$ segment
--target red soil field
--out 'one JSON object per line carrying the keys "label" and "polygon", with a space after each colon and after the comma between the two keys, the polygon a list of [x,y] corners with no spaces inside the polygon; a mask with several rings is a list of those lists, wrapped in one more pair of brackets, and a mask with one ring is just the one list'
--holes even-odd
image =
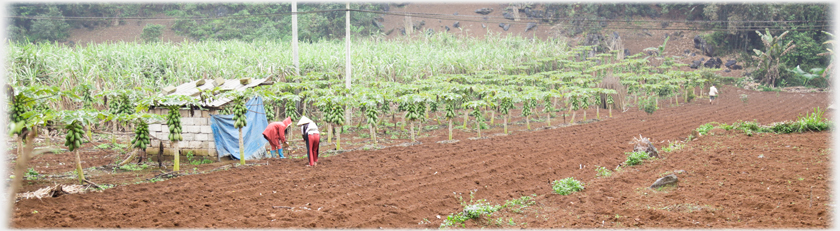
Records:
{"label": "red soil field", "polygon": [[[747,136],[740,132],[719,130],[686,143],[684,148],[671,152],[662,152],[668,141],[683,140],[697,127],[708,122],[732,123],[741,120],[765,124],[789,120],[829,105],[829,93],[753,92],[724,85],[719,105],[709,105],[706,98],[672,107],[661,101],[661,108],[651,115],[633,108],[623,113],[613,110],[613,118],[550,129],[541,129],[545,122],[531,123],[535,131],[527,131],[516,116],[512,134],[472,140],[476,133],[456,130],[457,143],[436,143],[446,139],[446,128],[424,132],[417,145],[350,151],[322,158],[316,167],[306,167],[304,159],[276,159],[253,161],[268,164],[237,167],[227,170],[178,177],[161,182],[124,185],[98,192],[19,201],[15,207],[12,227],[19,228],[381,228],[437,229],[448,214],[460,213],[463,208],[458,198],[474,193],[475,199],[485,199],[495,204],[533,194],[536,204],[518,213],[502,213],[519,227],[536,228],[827,228],[832,221],[829,184],[829,132],[782,135],[762,134]],[[612,169],[627,158],[624,153],[632,150],[631,139],[640,135],[651,138],[663,157],[637,166],[628,166],[606,178],[596,176],[595,165]],[[566,196],[553,194],[550,181],[573,177],[585,183],[585,190]],[[659,177],[678,170],[679,187],[656,190],[646,188]],[[480,220],[467,222],[467,228],[511,228],[507,226],[492,226]],[[496,126],[481,134],[496,134],[502,131]],[[747,104],[738,99],[741,93],[749,96]],[[588,109],[588,119],[595,118],[595,109]],[[562,118],[554,118],[553,125],[562,124]],[[606,109],[599,114],[606,118]]]}

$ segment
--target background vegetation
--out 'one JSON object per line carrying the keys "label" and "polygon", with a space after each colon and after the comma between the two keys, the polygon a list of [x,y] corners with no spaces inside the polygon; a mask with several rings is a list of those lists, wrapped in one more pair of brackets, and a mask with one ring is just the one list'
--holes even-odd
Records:
{"label": "background vegetation", "polygon": [[[711,31],[703,37],[715,47],[719,55],[738,53],[742,63],[749,67],[758,61],[751,59],[754,49],[765,50],[760,37],[756,32],[768,29],[774,35],[789,31],[782,44],[791,41],[797,47],[781,57],[779,78],[773,85],[780,86],[804,85],[806,78],[794,71],[797,66],[806,71],[828,66],[830,58],[816,55],[827,50],[826,43],[832,38],[820,31],[828,31],[830,4],[804,4],[794,3],[772,4],[712,3],[652,3],[642,4],[608,3],[516,3],[511,5],[523,10],[539,12],[532,16],[545,23],[563,25],[563,33],[567,36],[575,36],[583,34],[609,34],[609,28],[638,26],[643,16],[661,22],[663,28],[674,22],[685,22],[690,29],[706,30]],[[10,40],[18,42],[45,42],[64,41],[69,35],[69,30],[75,28],[94,28],[125,24],[124,18],[138,17],[142,18],[167,16],[178,18],[173,27],[163,30],[172,30],[195,41],[289,41],[291,36],[291,8],[289,3],[133,3],[127,4],[99,3],[47,4],[11,4],[10,15],[30,17],[13,17],[7,28]],[[344,38],[344,3],[298,3],[298,11],[302,12],[299,17],[299,35],[301,40],[310,43]],[[357,12],[351,14],[351,23],[354,35],[365,37],[383,35],[382,29],[377,22],[380,14]],[[353,3],[351,9],[378,11],[388,11],[393,4],[383,3]],[[828,83],[823,78],[807,81],[810,86],[826,87]],[[763,76],[767,70],[757,69],[753,76]],[[143,41],[155,41],[152,36]],[[69,17],[91,17],[81,19]],[[33,16],[49,18],[30,18]]]}

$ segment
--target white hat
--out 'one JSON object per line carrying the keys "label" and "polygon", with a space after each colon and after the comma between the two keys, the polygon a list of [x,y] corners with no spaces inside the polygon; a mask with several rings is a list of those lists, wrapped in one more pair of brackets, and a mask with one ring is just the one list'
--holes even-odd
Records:
{"label": "white hat", "polygon": [[310,123],[313,121],[311,120],[305,116],[302,116],[300,120],[297,124],[298,126]]}

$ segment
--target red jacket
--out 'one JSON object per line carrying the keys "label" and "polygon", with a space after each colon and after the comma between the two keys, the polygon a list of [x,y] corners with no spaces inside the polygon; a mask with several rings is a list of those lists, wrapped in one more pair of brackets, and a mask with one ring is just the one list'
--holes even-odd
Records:
{"label": "red jacket", "polygon": [[[279,147],[280,144],[286,142],[285,131],[286,127],[292,123],[291,119],[288,116],[284,121],[280,122],[273,122],[269,124],[262,134],[269,142],[273,147]],[[277,143],[279,139],[280,143]]]}

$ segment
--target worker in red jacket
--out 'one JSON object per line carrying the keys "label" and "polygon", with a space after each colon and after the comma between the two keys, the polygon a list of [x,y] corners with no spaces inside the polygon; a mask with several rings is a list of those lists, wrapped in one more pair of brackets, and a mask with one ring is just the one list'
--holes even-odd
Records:
{"label": "worker in red jacket", "polygon": [[318,129],[314,122],[305,116],[303,116],[297,125],[301,127],[302,135],[306,145],[307,149],[307,154],[309,161],[309,166],[316,166],[318,159],[319,149],[320,137]]}
{"label": "worker in red jacket", "polygon": [[288,117],[281,122],[273,122],[269,124],[262,134],[269,143],[271,145],[270,156],[274,157],[275,149],[279,158],[286,158],[283,154],[283,146],[288,147],[288,144],[285,135],[287,131],[287,128],[292,122],[290,117]]}

